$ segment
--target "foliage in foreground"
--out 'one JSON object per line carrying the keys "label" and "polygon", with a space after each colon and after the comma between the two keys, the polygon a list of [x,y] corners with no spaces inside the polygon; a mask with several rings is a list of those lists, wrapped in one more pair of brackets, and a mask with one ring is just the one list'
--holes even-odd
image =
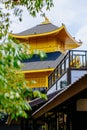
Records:
{"label": "foliage in foreground", "polygon": [[[22,15],[22,11],[20,7],[22,6],[26,7],[29,12],[30,15],[35,16],[36,16],[36,14],[40,12],[44,17],[43,9],[46,8],[46,10],[49,10],[53,5],[53,1],[51,0],[1,0],[0,3],[0,43],[3,43],[1,44],[0,45],[0,112],[2,115],[0,115],[1,118],[3,116],[3,113],[11,117],[11,119],[18,119],[16,118],[21,117],[28,118],[27,111],[31,110],[31,108],[27,100],[27,99],[32,98],[40,97],[41,98],[47,98],[46,95],[41,94],[39,91],[34,91],[27,86],[28,83],[27,82],[25,79],[24,75],[21,73],[17,73],[22,71],[21,70],[22,65],[21,60],[32,57],[31,56],[29,50],[29,48],[22,44],[15,44],[18,42],[11,40],[13,39],[8,38],[9,27],[11,23],[10,18],[10,12],[12,8],[14,11],[14,13],[19,19],[21,22]],[[39,54],[43,57],[42,58],[44,57],[44,53],[39,51],[37,51],[35,53]],[[3,6],[4,8],[4,9],[2,8]],[[8,10],[5,10],[6,9]]]}
{"label": "foliage in foreground", "polygon": [[38,97],[47,99],[46,98],[46,95],[43,94],[38,91],[34,91],[26,85],[28,84],[27,82],[29,81],[26,81],[23,73],[21,73],[20,74],[22,65],[21,60],[22,60],[26,58],[29,58],[30,56],[29,52],[29,48],[21,44],[16,44],[12,41],[11,40],[6,43],[1,44],[0,47],[0,112],[6,114],[8,114],[11,118],[12,119],[18,119],[16,118],[21,117],[28,118],[27,111],[31,110],[31,108],[27,100],[28,99],[34,98]]}

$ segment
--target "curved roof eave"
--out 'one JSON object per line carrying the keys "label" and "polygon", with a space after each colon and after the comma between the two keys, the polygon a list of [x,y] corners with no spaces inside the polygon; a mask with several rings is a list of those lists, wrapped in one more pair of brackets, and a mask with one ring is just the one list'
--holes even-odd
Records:
{"label": "curved roof eave", "polygon": [[21,35],[22,36],[10,33],[8,34],[11,36],[15,38],[23,39],[26,38],[30,38],[37,37],[50,35],[60,32],[64,27],[64,26],[59,27],[61,28],[57,28],[57,29],[52,31],[39,34],[35,34],[25,35],[27,36]]}
{"label": "curved roof eave", "polygon": [[81,44],[74,39],[69,33],[66,28],[65,25],[60,26],[62,27],[56,29],[52,31],[39,34],[35,34],[25,35],[27,36],[21,35],[22,36],[18,35],[9,33],[9,35],[15,38],[21,39],[28,38],[32,38],[44,36],[47,36],[60,33],[60,31],[63,31],[64,30],[67,37],[68,38],[75,44],[77,45],[75,46],[79,47]]}
{"label": "curved roof eave", "polygon": [[64,29],[68,37],[75,43],[76,43],[77,47],[81,46],[81,44],[74,39],[76,38],[73,38],[67,30],[65,26],[64,25]]}

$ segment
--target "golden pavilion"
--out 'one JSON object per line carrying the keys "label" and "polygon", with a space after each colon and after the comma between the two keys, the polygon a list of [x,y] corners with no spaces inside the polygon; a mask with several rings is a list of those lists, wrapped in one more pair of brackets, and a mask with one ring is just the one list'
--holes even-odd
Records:
{"label": "golden pavilion", "polygon": [[[36,82],[35,84],[30,84],[29,86],[33,88],[38,88],[39,90],[43,90],[44,88],[48,88],[48,77],[50,74],[54,69],[57,65],[58,63],[61,59],[61,57],[65,54],[67,50],[70,50],[79,47],[81,44],[75,40],[76,39],[72,37],[67,30],[64,24],[63,23],[61,27],[58,27],[52,24],[47,17],[45,17],[45,21],[40,24],[36,26],[19,33],[15,34],[11,34],[9,35],[19,40],[21,43],[28,44],[30,45],[30,49],[33,50],[37,50],[44,51],[48,57],[41,60],[40,59],[38,56],[34,55],[31,59],[27,60],[24,61],[24,68],[23,66],[22,71],[25,75],[26,79],[30,81],[32,80]],[[62,56],[60,56],[61,55],[62,53]],[[60,57],[59,59],[59,55]]]}

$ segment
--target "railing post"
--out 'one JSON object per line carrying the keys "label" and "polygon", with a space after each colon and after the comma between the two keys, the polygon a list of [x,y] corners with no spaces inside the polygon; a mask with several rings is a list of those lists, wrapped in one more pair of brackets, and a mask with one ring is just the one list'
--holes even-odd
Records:
{"label": "railing post", "polygon": [[70,68],[70,51],[68,52],[69,58],[68,63],[69,61],[68,65],[69,63],[69,67],[67,68]]}
{"label": "railing post", "polygon": [[67,70],[67,85],[71,84],[71,69],[69,67]]}

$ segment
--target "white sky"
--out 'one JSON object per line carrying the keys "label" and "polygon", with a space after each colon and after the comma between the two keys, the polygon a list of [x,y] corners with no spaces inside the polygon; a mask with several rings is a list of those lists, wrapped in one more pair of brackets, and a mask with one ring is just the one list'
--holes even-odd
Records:
{"label": "white sky", "polygon": [[[87,0],[53,0],[54,2],[54,7],[49,11],[45,11],[46,15],[50,21],[50,22],[59,27],[60,27],[62,23],[64,23],[69,33],[78,40],[80,39],[83,43],[83,46],[82,44],[81,49],[87,49]],[[12,23],[11,29],[12,29],[14,33],[20,32],[24,30],[28,29],[34,26],[39,24],[44,21],[44,17],[43,19],[40,15],[36,15],[38,16],[34,18],[31,16],[30,16],[26,10],[24,10],[22,23],[18,22],[18,20],[14,20],[13,25]]]}

